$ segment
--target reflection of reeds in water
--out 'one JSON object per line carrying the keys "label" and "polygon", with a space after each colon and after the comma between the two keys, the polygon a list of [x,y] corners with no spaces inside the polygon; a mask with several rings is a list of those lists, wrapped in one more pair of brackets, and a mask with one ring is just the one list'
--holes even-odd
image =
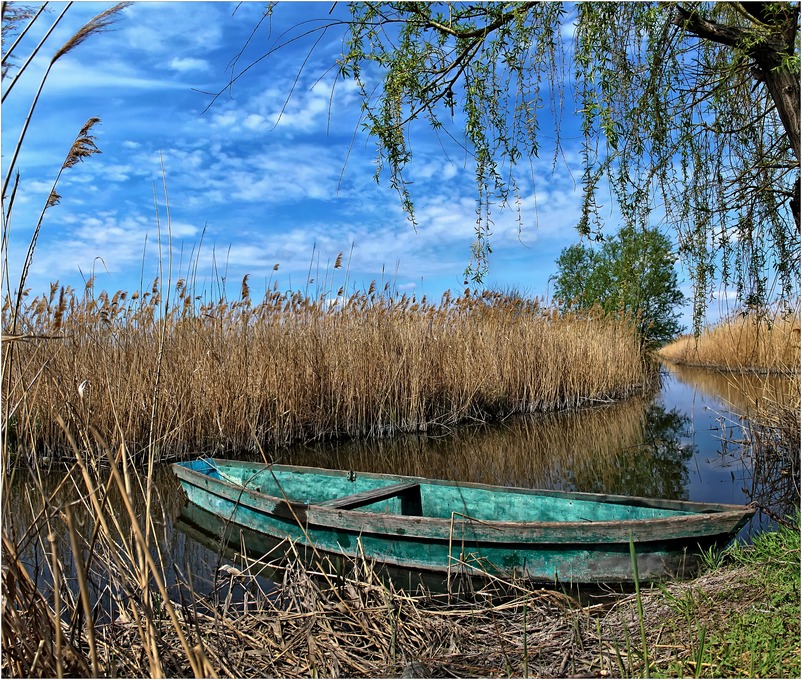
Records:
{"label": "reflection of reeds in water", "polygon": [[670,373],[682,382],[712,397],[721,399],[741,415],[756,418],[770,404],[792,407],[799,405],[800,378],[798,374],[794,376],[786,376],[766,374],[734,373],[695,367],[689,367],[673,363],[665,363]]}
{"label": "reflection of reeds in water", "polygon": [[566,414],[548,414],[510,418],[502,424],[467,428],[438,438],[401,437],[394,440],[317,446],[302,453],[295,449],[282,456],[280,462],[353,470],[381,472],[534,488],[556,488],[660,497],[684,497],[685,466],[683,454],[665,456],[663,450],[652,446],[655,423],[661,428],[660,441],[676,439],[683,424],[677,414],[656,413],[647,400],[638,398],[623,403]]}
{"label": "reflection of reeds in water", "polygon": [[[462,422],[500,418],[515,412],[542,412],[615,399],[640,392],[651,376],[629,327],[612,320],[560,317],[532,302],[489,293],[444,299],[437,304],[401,297],[355,294],[334,307],[326,294],[311,299],[296,293],[268,292],[263,302],[253,306],[248,295],[241,300],[198,303],[189,285],[180,280],[167,310],[158,283],[146,294],[94,294],[89,284],[83,299],[54,285],[49,296],[26,302],[16,323],[28,340],[16,342],[14,362],[4,368],[3,386],[12,452],[20,447],[32,454],[63,449],[67,445],[57,418],[93,425],[117,448],[123,441],[130,451],[143,452],[154,441],[163,458],[214,450],[254,449],[254,440],[266,447],[326,438],[378,436],[407,431],[427,431]],[[2,317],[6,326],[14,306],[7,299]]]}
{"label": "reflection of reeds in water", "polygon": [[739,374],[668,364],[668,370],[679,380],[710,396],[721,399],[737,417],[732,420],[722,413],[722,437],[729,442],[726,448],[742,459],[751,479],[750,497],[767,514],[774,519],[782,521],[793,514],[800,504],[800,375]]}

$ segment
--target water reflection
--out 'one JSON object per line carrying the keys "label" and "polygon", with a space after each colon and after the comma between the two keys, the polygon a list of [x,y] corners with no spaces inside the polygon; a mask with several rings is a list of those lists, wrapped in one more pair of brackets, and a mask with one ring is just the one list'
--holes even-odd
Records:
{"label": "water reflection", "polygon": [[689,421],[680,412],[667,409],[649,399],[633,399],[624,403],[570,413],[511,418],[502,424],[464,428],[440,437],[407,436],[388,441],[324,444],[283,452],[274,462],[340,469],[402,474],[500,485],[585,491],[686,499],[687,462],[694,448],[679,441]]}
{"label": "water reflection", "polygon": [[728,373],[709,369],[695,368],[665,363],[665,368],[675,379],[725,406],[743,416],[754,417],[762,404],[773,403],[789,406],[799,404],[800,382],[799,373],[794,376],[743,374]]}
{"label": "water reflection", "polygon": [[[391,473],[502,485],[558,489],[725,503],[748,503],[757,494],[751,459],[742,452],[736,456],[730,439],[738,437],[739,415],[722,424],[725,413],[753,414],[752,404],[764,398],[798,399],[799,379],[777,379],[760,376],[726,376],[708,371],[672,367],[658,394],[579,412],[510,418],[501,424],[466,427],[441,436],[409,436],[375,442],[319,444],[274,452],[276,462],[341,469]],[[18,538],[34,524],[39,528],[30,534],[24,555],[34,575],[49,579],[43,554],[48,550],[47,534],[57,534],[66,577],[74,579],[74,570],[69,560],[69,538],[56,510],[87,495],[79,478],[62,486],[43,513],[40,499],[51,494],[65,478],[63,468],[37,479],[26,477],[16,478],[4,503],[4,526],[14,526]],[[214,591],[216,569],[224,559],[213,545],[205,544],[175,524],[185,500],[169,467],[157,471],[154,488],[156,493],[155,532],[171,581],[190,579],[203,591]],[[73,509],[82,534],[89,536],[94,528],[94,517],[79,503]],[[99,592],[106,587],[101,563],[90,574]],[[121,508],[123,504],[118,492],[111,488],[108,507]],[[132,498],[141,518],[145,506],[141,496]],[[128,533],[124,517],[120,518],[122,533]],[[103,552],[110,561],[114,545]]]}
{"label": "water reflection", "polygon": [[689,492],[691,498],[716,494],[718,502],[755,503],[762,510],[752,523],[754,528],[770,527],[774,521],[792,515],[799,508],[799,426],[800,374],[788,376],[746,374],[741,375],[666,364],[667,377],[659,399],[690,417],[692,436],[700,448],[688,465],[690,470]]}

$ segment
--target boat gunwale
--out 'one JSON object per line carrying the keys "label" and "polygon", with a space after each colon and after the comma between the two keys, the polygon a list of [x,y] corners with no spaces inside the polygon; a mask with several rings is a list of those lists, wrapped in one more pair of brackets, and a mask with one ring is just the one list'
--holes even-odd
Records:
{"label": "boat gunwale", "polygon": [[[270,495],[223,479],[219,479],[178,463],[172,466],[181,469],[180,480],[187,476],[206,480],[229,491],[224,496],[208,489],[203,490],[257,512],[278,518],[305,522],[324,529],[334,529],[378,535],[391,535],[414,539],[442,540],[470,526],[472,531],[481,533],[475,539],[485,543],[497,543],[522,542],[524,533],[557,531],[578,535],[569,541],[567,535],[560,543],[589,543],[581,537],[591,525],[595,532],[607,532],[606,542],[645,542],[681,540],[682,536],[645,538],[635,537],[633,531],[653,530],[657,536],[661,530],[683,525],[686,531],[683,535],[686,541],[690,537],[687,532],[693,525],[711,523],[732,528],[719,531],[714,535],[730,535],[743,526],[754,513],[754,507],[743,505],[707,504],[688,501],[675,502],[696,505],[706,510],[671,517],[591,521],[517,521],[487,520],[454,513],[463,519],[426,516],[413,516],[379,513],[363,510],[347,510]],[[431,480],[416,477],[363,473],[379,479],[419,479],[427,483],[438,482],[462,487],[463,483],[452,483],[445,480]],[[611,497],[601,494],[590,494],[579,492],[564,492],[571,494],[570,499],[592,499],[598,502]],[[423,535],[411,530],[417,525],[438,529],[440,536]],[[274,466],[292,472],[296,469],[312,473],[326,469],[297,466]],[[509,488],[473,483],[464,483],[474,488],[501,490]],[[291,510],[289,515],[274,511],[285,505]],[[343,521],[354,520],[359,526],[343,526]],[[259,506],[258,501],[273,504],[274,509]],[[707,532],[698,534],[697,538],[706,538],[714,534]],[[613,496],[631,501],[641,497]],[[542,538],[531,536],[533,543],[542,542]],[[485,527],[497,533],[485,535]],[[520,491],[540,491],[511,487]],[[196,485],[191,479],[184,479],[188,483]],[[657,499],[671,504],[675,501]],[[254,467],[252,463],[240,467]],[[558,497],[562,497],[563,492],[556,492]]]}
{"label": "boat gunwale", "polygon": [[[484,490],[496,493],[510,493],[533,496],[545,496],[570,500],[580,500],[605,504],[646,507],[650,508],[689,512],[693,514],[712,514],[716,515],[732,511],[742,512],[755,509],[749,504],[727,504],[612,494],[546,489],[532,489],[524,487],[494,485],[477,482],[467,482],[415,476],[356,471],[357,475],[379,480],[414,481],[422,484]],[[208,457],[194,460],[213,463],[217,467],[232,467],[253,468],[255,474],[272,469],[303,474],[319,474],[332,477],[349,474],[345,470],[293,465],[254,463],[246,461],[236,461]],[[203,476],[210,476],[186,466],[194,461],[172,463],[172,467],[194,472]],[[324,501],[309,504],[296,499],[287,499],[304,507],[326,507],[321,505]],[[246,485],[241,486],[249,493],[256,493],[269,498],[286,499],[248,489]],[[217,481],[227,483],[238,489],[237,485],[222,479]],[[623,521],[656,521],[651,520],[620,520]],[[370,511],[362,511],[354,511],[363,514]],[[568,522],[557,522],[559,526]]]}

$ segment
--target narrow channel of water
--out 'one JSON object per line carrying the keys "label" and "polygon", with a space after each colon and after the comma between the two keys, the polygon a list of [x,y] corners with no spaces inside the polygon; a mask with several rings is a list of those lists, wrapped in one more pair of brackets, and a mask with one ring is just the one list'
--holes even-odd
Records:
{"label": "narrow channel of water", "polygon": [[[640,398],[572,413],[510,418],[502,424],[467,426],[439,436],[406,436],[384,441],[315,444],[274,452],[275,462],[349,470],[383,472],[534,488],[548,488],[725,503],[749,503],[752,499],[754,482],[748,448],[738,445],[756,400],[765,399],[767,389],[775,396],[799,390],[798,379],[735,378],[705,370],[666,367],[660,391],[651,398]],[[191,576],[198,591],[211,592],[217,566],[231,556],[221,556],[213,537],[215,530],[199,531],[198,518],[184,507],[183,493],[167,467],[157,472],[156,492],[163,510],[155,520],[170,578]],[[31,479],[17,481],[13,490],[12,520],[20,532],[30,525],[31,507],[39,493]],[[64,477],[63,470],[41,480],[42,488],[50,493]],[[28,559],[40,563],[44,537],[39,544],[32,540]],[[759,515],[741,533],[743,539],[766,524]],[[72,576],[73,566],[65,563],[65,575]],[[69,498],[70,490],[65,488],[60,497]]]}

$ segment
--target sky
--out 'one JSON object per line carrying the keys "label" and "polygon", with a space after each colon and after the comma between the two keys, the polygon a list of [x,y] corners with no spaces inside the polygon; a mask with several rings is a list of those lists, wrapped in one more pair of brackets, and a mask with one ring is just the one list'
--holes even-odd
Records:
{"label": "sky", "polygon": [[[342,50],[342,28],[326,32],[309,58],[310,40],[294,42],[272,52],[226,89],[234,58],[238,71],[286,40],[286,30],[301,24],[313,28],[348,11],[343,3],[281,2],[251,37],[267,6],[262,2],[137,2],[122,11],[112,29],[92,36],[55,63],[34,112],[19,158],[20,183],[9,233],[9,281],[15,291],[32,232],[73,139],[89,117],[102,119],[92,130],[100,152],[62,173],[58,183],[59,204],[46,211],[26,285],[35,296],[57,281],[81,292],[92,275],[96,291],[149,289],[159,270],[164,279],[195,278],[196,290],[216,295],[223,280],[228,298],[239,296],[241,280],[248,273],[252,298],[259,299],[268,287],[324,294],[342,285],[359,290],[390,282],[394,291],[437,299],[447,289],[462,292],[474,237],[477,192],[471,160],[459,145],[433,133],[422,120],[413,131],[413,162],[406,168],[419,225],[413,229],[385,175],[376,183],[376,145],[359,127],[361,101],[352,82],[336,78],[335,63]],[[495,212],[487,287],[538,296],[548,295],[560,250],[580,241],[576,229],[581,207],[579,123],[569,103],[562,124],[562,157],[553,168],[546,123],[544,156],[521,167],[521,230],[512,209]],[[42,76],[53,54],[86,22],[113,3],[74,2],[2,106],[3,174]],[[49,17],[16,50],[26,56],[67,3],[48,3]],[[690,292],[689,282],[678,264],[683,291]],[[331,268],[341,252],[346,268]],[[450,133],[461,137],[458,119]],[[564,40],[572,39],[569,17]],[[224,91],[217,100],[207,93]]]}

